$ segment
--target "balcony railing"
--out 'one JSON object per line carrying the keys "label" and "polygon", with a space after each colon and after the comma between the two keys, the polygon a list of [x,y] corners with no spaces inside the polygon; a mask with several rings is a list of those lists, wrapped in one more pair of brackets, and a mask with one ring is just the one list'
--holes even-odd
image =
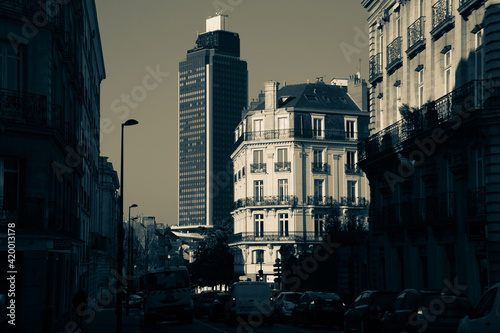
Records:
{"label": "balcony railing", "polygon": [[286,232],[246,232],[234,234],[229,237],[229,243],[246,242],[288,242],[292,243],[297,242],[302,242],[306,241],[311,242],[320,242],[323,240],[324,234],[323,232],[316,232],[312,231],[305,232],[299,231],[284,233]]}
{"label": "balcony railing", "polygon": [[454,22],[454,18],[452,8],[452,0],[438,0],[432,7],[432,25],[431,36],[435,39],[442,35],[445,31],[449,30]]}
{"label": "balcony railing", "polygon": [[307,205],[323,206],[327,206],[336,205],[337,201],[331,196],[307,196],[307,200],[306,201]]}
{"label": "balcony railing", "polygon": [[369,80],[370,84],[374,84],[375,83],[383,78],[383,73],[382,69],[383,69],[382,53],[378,53],[378,54],[371,56],[369,60]]}
{"label": "balcony railing", "polygon": [[486,99],[493,102],[498,101],[500,94],[500,88],[495,86],[495,81],[472,81],[437,100],[427,104],[407,117],[387,127],[366,139],[358,143],[358,157],[360,162],[371,156],[389,149],[393,149],[403,142],[437,126],[443,124],[451,119],[464,113],[473,111],[482,108]]}
{"label": "balcony railing", "polygon": [[460,15],[464,16],[465,18],[475,9],[479,8],[485,1],[486,0],[460,0],[459,3],[458,11]]}
{"label": "balcony railing", "polygon": [[257,206],[295,206],[298,202],[298,197],[289,195],[287,196],[273,196],[251,197],[236,200],[234,203],[234,209]]}
{"label": "balcony railing", "polygon": [[477,217],[485,215],[485,187],[479,187],[477,188],[469,189],[467,193],[467,199],[468,217]]}
{"label": "balcony railing", "polygon": [[347,163],[346,165],[345,163],[345,172],[348,174],[360,174],[362,172],[360,168],[355,164],[351,164]]}
{"label": "balcony railing", "polygon": [[317,173],[328,173],[330,168],[329,169],[329,165],[326,163],[312,162],[312,172]]}
{"label": "balcony railing", "polygon": [[245,132],[234,142],[238,145],[244,141],[250,141],[269,140],[289,138],[303,138],[321,140],[344,141],[357,142],[359,138],[360,140],[368,136],[368,132],[352,132],[341,130],[318,130],[299,128],[293,128],[285,130],[278,130],[256,131]]}
{"label": "balcony railing", "polygon": [[408,48],[406,52],[410,58],[414,56],[420,50],[425,46],[425,34],[424,30],[425,26],[425,17],[422,16],[413,23],[408,27]]}
{"label": "balcony railing", "polygon": [[364,197],[351,197],[345,196],[347,197],[341,197],[340,204],[341,206],[358,207],[365,207],[368,205],[369,201]]}
{"label": "balcony railing", "polygon": [[43,8],[39,5],[39,1],[35,0],[1,0],[0,5],[1,11],[9,11],[14,13],[27,15],[35,13],[43,10]]}
{"label": "balcony railing", "polygon": [[391,74],[402,62],[402,54],[401,50],[402,44],[402,37],[399,36],[394,39],[387,47],[387,68],[386,68],[389,74]]}
{"label": "balcony railing", "polygon": [[27,93],[21,93],[21,92],[4,89],[0,89],[0,120],[7,122],[26,124],[26,125],[47,126],[47,97],[42,95]]}
{"label": "balcony railing", "polygon": [[266,173],[266,163],[252,163],[254,164],[250,164],[250,172],[253,173]]}
{"label": "balcony railing", "polygon": [[291,162],[275,162],[275,172],[290,171],[291,171]]}

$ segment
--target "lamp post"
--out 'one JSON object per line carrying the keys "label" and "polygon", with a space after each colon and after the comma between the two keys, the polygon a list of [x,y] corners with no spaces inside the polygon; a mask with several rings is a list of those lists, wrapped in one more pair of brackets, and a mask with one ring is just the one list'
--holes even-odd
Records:
{"label": "lamp post", "polygon": [[[132,258],[133,254],[132,247],[133,239],[131,235],[131,223],[132,221],[130,216],[131,214],[131,208],[134,208],[139,206],[137,204],[133,204],[129,206],[128,231],[128,239],[127,244],[128,242],[127,271],[127,276],[128,280],[132,279],[132,283],[133,285],[132,264]],[[130,287],[127,289],[126,306],[126,313],[128,316],[129,312],[129,304],[131,288]]]}
{"label": "lamp post", "polygon": [[122,122],[121,131],[121,154],[120,177],[120,212],[118,221],[117,236],[118,240],[117,263],[117,271],[119,278],[117,282],[116,309],[116,333],[122,333],[122,305],[123,295],[122,291],[123,287],[123,259],[124,255],[123,244],[124,239],[123,220],[123,207],[124,185],[123,179],[124,157],[124,126],[132,126],[138,124],[138,120],[130,119],[123,123]]}

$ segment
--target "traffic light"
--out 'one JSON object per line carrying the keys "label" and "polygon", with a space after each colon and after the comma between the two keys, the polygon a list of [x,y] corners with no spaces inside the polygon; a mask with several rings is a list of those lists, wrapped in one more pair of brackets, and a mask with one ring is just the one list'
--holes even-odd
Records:
{"label": "traffic light", "polygon": [[263,279],[263,270],[262,269],[258,271],[261,282]]}
{"label": "traffic light", "polygon": [[273,264],[274,270],[273,268],[274,274],[274,276],[276,276],[275,280],[274,278],[275,283],[281,283],[282,279],[281,277],[282,275],[280,259],[278,257],[275,261],[275,264]]}

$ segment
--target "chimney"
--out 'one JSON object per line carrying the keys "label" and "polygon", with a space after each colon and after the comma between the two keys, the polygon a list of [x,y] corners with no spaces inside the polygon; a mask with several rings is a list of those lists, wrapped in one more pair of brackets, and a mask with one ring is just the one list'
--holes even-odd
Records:
{"label": "chimney", "polygon": [[278,95],[279,83],[275,81],[267,81],[265,84],[265,109],[276,109],[278,105]]}
{"label": "chimney", "polygon": [[357,74],[349,77],[347,90],[349,94],[354,101],[357,105],[362,111],[368,111],[368,89],[367,84],[365,80],[360,78],[361,77]]}

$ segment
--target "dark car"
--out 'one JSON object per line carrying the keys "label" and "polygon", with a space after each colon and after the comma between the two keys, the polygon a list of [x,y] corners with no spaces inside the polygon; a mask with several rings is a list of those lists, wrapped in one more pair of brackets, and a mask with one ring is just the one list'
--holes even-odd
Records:
{"label": "dark car", "polygon": [[468,314],[472,308],[472,304],[466,297],[445,295],[438,291],[421,291],[413,289],[408,289],[401,292],[395,299],[382,319],[383,333],[399,333],[403,331],[410,333],[416,332],[437,333],[455,333],[458,327],[460,320]]}
{"label": "dark car", "polygon": [[201,317],[209,314],[209,309],[210,305],[213,301],[216,296],[221,291],[203,291],[198,295],[197,300],[194,307],[194,312],[195,316],[199,318]]}
{"label": "dark car", "polygon": [[377,333],[381,332],[381,320],[384,314],[398,293],[391,291],[382,291],[370,290],[368,291],[363,291],[355,300],[352,306],[346,311],[345,316],[344,332],[370,332]]}
{"label": "dark car", "polygon": [[216,321],[220,319],[224,319],[225,317],[225,305],[228,299],[229,295],[226,293],[218,293],[209,307],[209,320],[212,321]]}
{"label": "dark car", "polygon": [[281,292],[277,297],[275,303],[275,320],[280,321],[291,319],[292,315],[292,311],[299,302],[299,300],[303,293],[297,292]]}
{"label": "dark car", "polygon": [[345,305],[337,294],[326,292],[317,292],[307,291],[300,297],[299,302],[292,311],[292,324],[295,325],[302,324],[307,327],[312,324],[325,325],[328,327],[337,326],[343,328],[345,309]]}

